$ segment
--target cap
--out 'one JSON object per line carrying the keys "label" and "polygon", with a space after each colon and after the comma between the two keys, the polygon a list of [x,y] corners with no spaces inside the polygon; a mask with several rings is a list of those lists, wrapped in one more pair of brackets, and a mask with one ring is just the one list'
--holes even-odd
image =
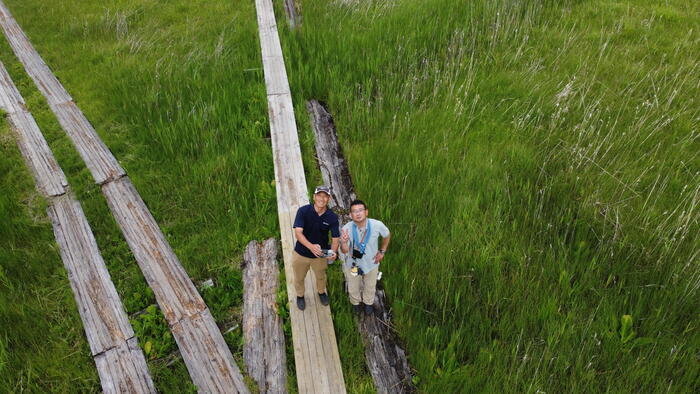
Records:
{"label": "cap", "polygon": [[324,185],[320,185],[316,187],[314,191],[314,194],[316,194],[320,192],[324,192],[330,196],[330,188]]}

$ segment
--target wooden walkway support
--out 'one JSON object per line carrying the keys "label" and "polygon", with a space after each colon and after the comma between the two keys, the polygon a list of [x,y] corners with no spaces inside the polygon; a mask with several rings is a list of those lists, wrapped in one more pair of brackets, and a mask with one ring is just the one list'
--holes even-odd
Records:
{"label": "wooden walkway support", "polygon": [[278,313],[276,299],[279,286],[279,272],[277,264],[277,252],[278,244],[273,237],[262,243],[252,241],[247,245],[244,256],[243,269],[244,296],[243,309],[243,321],[242,325],[245,342],[243,355],[247,368],[248,374],[257,382],[260,393],[286,393],[287,385],[286,356],[284,334],[282,326],[282,320]]}
{"label": "wooden walkway support", "polygon": [[[374,304],[375,314],[370,316],[360,315],[356,320],[359,332],[363,339],[367,364],[376,386],[378,393],[405,393],[417,391],[412,383],[411,372],[406,355],[391,324],[391,314],[381,282],[378,282]],[[310,100],[306,105],[315,137],[318,162],[324,183],[331,186],[332,207],[341,217],[341,226],[350,220],[349,215],[350,204],[356,197],[350,173],[339,143],[333,118],[325,106],[317,100]]]}
{"label": "wooden walkway support", "polygon": [[96,183],[100,184],[109,206],[165,316],[193,381],[201,392],[248,392],[239,369],[210,312],[169,245],[154,219],[124,171],[63,87],[40,57],[7,9],[0,0],[0,24],[13,50],[40,91],[46,98],[49,105],[91,172]]}
{"label": "wooden walkway support", "polygon": [[275,173],[278,208],[282,246],[290,308],[293,342],[297,380],[300,393],[345,393],[345,387],[332,319],[329,307],[321,305],[318,299],[312,271],[305,280],[307,305],[305,311],[299,311],[295,306],[295,293],[293,283],[292,255],[295,239],[292,226],[297,209],[309,202],[307,185],[304,173],[291,96],[277,29],[272,0],[256,0],[256,6],[263,65],[267,94]]}
{"label": "wooden walkway support", "polygon": [[24,102],[4,66],[0,62],[0,109],[4,110],[16,135],[20,150],[36,181],[37,189],[46,196],[49,202],[48,212],[63,261],[100,379],[103,391],[107,393],[154,393],[155,389],[143,354],[138,346],[134,333],[117,292],[101,256],[95,239],[80,205],[68,192],[68,184],[50,149],[33,117],[25,108]]}

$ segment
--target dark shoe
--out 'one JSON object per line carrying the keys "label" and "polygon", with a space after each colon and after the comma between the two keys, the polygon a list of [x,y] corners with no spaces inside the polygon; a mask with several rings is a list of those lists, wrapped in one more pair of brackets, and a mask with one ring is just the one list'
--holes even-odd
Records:
{"label": "dark shoe", "polygon": [[304,297],[297,297],[297,301],[296,301],[298,309],[303,311],[305,308],[305,301]]}
{"label": "dark shoe", "polygon": [[354,305],[352,305],[352,310],[354,313],[359,315],[362,311],[363,309],[363,305],[361,302],[360,304]]}
{"label": "dark shoe", "polygon": [[327,294],[325,293],[321,293],[320,295],[319,293],[319,297],[322,305],[326,306],[329,305],[329,298]]}
{"label": "dark shoe", "polygon": [[374,314],[374,309],[373,305],[369,304],[371,305],[365,305],[364,307],[364,311],[367,315],[371,315]]}

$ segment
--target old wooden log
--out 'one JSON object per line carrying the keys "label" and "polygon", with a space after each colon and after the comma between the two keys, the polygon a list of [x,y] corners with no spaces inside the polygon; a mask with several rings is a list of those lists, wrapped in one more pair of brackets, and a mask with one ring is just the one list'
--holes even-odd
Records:
{"label": "old wooden log", "polygon": [[[391,313],[382,284],[378,281],[374,304],[375,315],[359,315],[356,321],[365,346],[366,362],[379,393],[407,393],[415,391],[407,358],[398,338],[391,325]],[[348,214],[351,202],[355,197],[352,180],[339,143],[333,118],[324,104],[316,100],[310,100],[306,105],[311,117],[312,128],[315,136],[318,162],[324,182],[330,186],[333,206],[337,213],[342,216],[341,225],[349,220]]]}
{"label": "old wooden log", "polygon": [[277,252],[278,244],[273,237],[260,244],[252,240],[245,250],[243,266],[244,299],[243,308],[243,320],[242,324],[245,343],[243,355],[248,374],[255,380],[261,393],[286,393],[287,376],[284,333],[282,327],[282,322],[277,310],[276,296],[279,286],[279,272],[277,264]]}
{"label": "old wooden log", "polygon": [[297,27],[301,25],[301,16],[300,7],[295,0],[284,0],[284,7],[287,18],[291,29],[295,29]]}

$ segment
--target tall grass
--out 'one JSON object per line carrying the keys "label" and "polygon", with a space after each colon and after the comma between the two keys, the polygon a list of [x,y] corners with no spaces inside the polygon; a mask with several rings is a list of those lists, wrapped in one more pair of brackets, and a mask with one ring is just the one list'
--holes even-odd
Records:
{"label": "tall grass", "polygon": [[[400,333],[404,333],[411,360],[425,392],[478,390],[499,391],[697,391],[700,382],[698,316],[700,159],[697,60],[698,30],[698,7],[684,2],[523,2],[509,1],[459,3],[440,1],[303,2],[304,27],[283,37],[295,99],[320,98],[330,103],[359,193],[375,216],[385,221],[396,235],[384,270]],[[306,144],[306,159],[312,159],[311,146]]]}
{"label": "tall grass", "polygon": [[[395,237],[382,269],[398,332],[404,338],[421,392],[512,391],[656,391],[695,392],[700,378],[698,201],[700,194],[698,77],[699,10],[695,3],[679,1],[565,1],[332,0],[302,2],[303,26],[289,32],[278,14],[309,184],[319,182],[304,99],[326,99],[332,110],[360,197],[368,202],[371,216],[387,222]],[[239,318],[241,288],[237,264],[247,241],[278,235],[265,98],[253,2],[210,1],[206,2],[123,0],[102,4],[86,0],[55,3],[9,0],[6,4],[128,172],[195,283],[213,276],[219,290],[203,292],[222,329],[233,326]],[[43,209],[31,207],[32,184],[10,139],[3,137],[2,215],[0,249],[4,255],[0,285],[0,389],[62,392],[76,386],[95,391],[98,384]],[[2,39],[0,58],[11,70],[85,210],[116,285],[131,315],[155,302],[89,173]],[[360,341],[341,287],[342,275],[332,266],[330,292],[346,384],[351,392],[373,392]],[[140,343],[153,340],[159,350],[149,360],[159,390],[174,391],[190,382],[183,364],[173,356],[173,339],[161,338],[162,320],[150,312],[135,318]],[[234,330],[225,336],[240,363],[240,331]],[[35,314],[52,330],[16,329],[30,326]],[[53,297],[24,297],[17,289]]]}

